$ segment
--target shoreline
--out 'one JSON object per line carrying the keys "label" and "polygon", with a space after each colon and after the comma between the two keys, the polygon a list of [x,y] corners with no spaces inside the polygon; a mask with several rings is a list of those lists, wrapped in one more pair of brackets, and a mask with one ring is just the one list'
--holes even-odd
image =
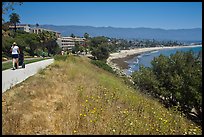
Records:
{"label": "shoreline", "polygon": [[110,56],[107,60],[107,64],[113,68],[113,70],[117,70],[121,73],[126,74],[122,71],[125,69],[128,69],[128,64],[129,63],[125,62],[131,59],[144,53],[149,52],[165,49],[171,49],[180,48],[184,48],[199,47],[203,45],[191,45],[189,46],[180,46],[164,47],[157,47],[141,48],[137,48],[129,50],[122,50],[119,52],[110,54]]}

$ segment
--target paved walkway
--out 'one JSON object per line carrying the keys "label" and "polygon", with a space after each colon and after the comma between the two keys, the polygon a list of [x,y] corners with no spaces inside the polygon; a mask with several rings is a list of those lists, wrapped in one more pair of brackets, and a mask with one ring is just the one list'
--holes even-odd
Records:
{"label": "paved walkway", "polygon": [[19,67],[20,68],[15,70],[9,69],[2,71],[2,93],[9,89],[15,85],[23,81],[29,77],[35,74],[41,69],[43,69],[49,65],[54,62],[54,59],[46,59],[48,60],[43,60],[41,61],[28,64],[25,65],[25,68],[21,68],[21,66]]}

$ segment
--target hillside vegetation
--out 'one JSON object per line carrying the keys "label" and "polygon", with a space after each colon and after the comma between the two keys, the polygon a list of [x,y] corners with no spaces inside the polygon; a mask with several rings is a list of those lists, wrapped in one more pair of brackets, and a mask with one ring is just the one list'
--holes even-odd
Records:
{"label": "hillside vegetation", "polygon": [[90,59],[85,57],[67,56],[63,57],[58,57],[55,62],[44,70],[40,70],[39,73],[29,78],[25,81],[2,94],[2,130],[3,134],[133,134],[140,135],[144,134],[148,135],[167,134],[202,134],[202,129],[172,109],[168,110],[164,107],[156,100],[148,96],[144,95],[140,92],[125,84],[124,80],[90,63]]}
{"label": "hillside vegetation", "polygon": [[161,100],[166,107],[177,106],[179,110],[193,119],[192,114],[194,117],[194,121],[201,124],[202,122],[202,63],[200,60],[202,54],[196,55],[191,51],[187,52],[177,52],[167,57],[161,54],[159,57],[153,59],[151,68],[140,67],[140,71],[134,72],[132,76],[134,82],[141,90],[146,92]]}

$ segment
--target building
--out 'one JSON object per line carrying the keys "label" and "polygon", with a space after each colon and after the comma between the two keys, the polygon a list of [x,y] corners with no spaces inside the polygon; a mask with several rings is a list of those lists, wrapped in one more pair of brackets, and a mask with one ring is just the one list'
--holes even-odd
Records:
{"label": "building", "polygon": [[75,45],[77,41],[79,43],[79,45],[83,45],[85,42],[85,38],[81,38],[73,37],[75,38],[71,37],[60,37],[62,38],[58,38],[57,43],[58,41],[58,45],[63,49],[61,50],[71,50]]}
{"label": "building", "polygon": [[56,31],[51,30],[42,28],[40,28],[34,27],[36,28],[31,28],[30,33],[34,33],[38,34],[44,31],[51,32],[52,32],[57,36],[55,37],[59,38],[61,37],[61,33],[60,33]]}
{"label": "building", "polygon": [[[30,32],[31,29],[29,24],[20,24],[16,25],[16,30],[21,30],[26,32]],[[14,30],[15,28],[15,26],[14,25],[10,25],[9,28],[10,30]]]}
{"label": "building", "polygon": [[[52,32],[57,36],[55,37],[59,38],[61,37],[61,33],[59,33],[59,32],[47,29],[34,27],[35,28],[31,28],[29,24],[19,24],[16,26],[17,30],[21,30],[26,32],[39,34],[40,33],[44,31]],[[14,30],[15,26],[14,25],[10,25],[9,28],[10,30]]]}

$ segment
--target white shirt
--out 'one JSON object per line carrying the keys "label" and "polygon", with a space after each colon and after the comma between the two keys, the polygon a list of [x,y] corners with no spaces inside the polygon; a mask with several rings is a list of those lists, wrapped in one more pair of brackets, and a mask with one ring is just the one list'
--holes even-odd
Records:
{"label": "white shirt", "polygon": [[12,54],[18,54],[18,51],[19,47],[15,45],[15,46],[10,47],[12,48]]}

